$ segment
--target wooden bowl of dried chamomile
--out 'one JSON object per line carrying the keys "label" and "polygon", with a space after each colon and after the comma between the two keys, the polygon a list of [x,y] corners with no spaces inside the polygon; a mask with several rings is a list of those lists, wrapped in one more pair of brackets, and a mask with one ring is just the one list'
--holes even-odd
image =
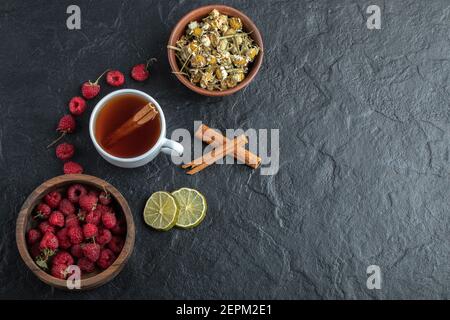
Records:
{"label": "wooden bowl of dried chamomile", "polygon": [[135,226],[129,205],[121,193],[114,187],[104,180],[92,176],[81,174],[70,174],[53,178],[45,182],[35,189],[28,197],[21,208],[16,224],[16,240],[19,253],[27,266],[42,282],[60,289],[73,289],[86,290],[98,287],[113,279],[123,268],[133,250],[135,239]]}
{"label": "wooden bowl of dried chamomile", "polygon": [[169,62],[173,73],[185,86],[197,93],[207,96],[225,96],[230,95],[246,87],[254,78],[260,69],[263,59],[263,43],[261,35],[255,24],[244,14],[238,10],[225,5],[209,5],[194,10],[185,15],[177,24],[172,32],[167,46]]}

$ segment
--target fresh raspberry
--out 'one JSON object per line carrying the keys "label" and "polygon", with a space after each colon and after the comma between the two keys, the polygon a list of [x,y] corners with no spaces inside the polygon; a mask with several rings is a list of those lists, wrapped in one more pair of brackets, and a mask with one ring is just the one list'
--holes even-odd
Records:
{"label": "fresh raspberry", "polygon": [[68,252],[64,251],[59,251],[53,258],[52,263],[55,264],[64,264],[69,266],[74,264],[74,260],[73,258]]}
{"label": "fresh raspberry", "polygon": [[109,249],[104,249],[102,250],[101,250],[99,259],[97,261],[97,265],[102,269],[106,269],[115,261],[116,257],[114,253]]}
{"label": "fresh raspberry", "polygon": [[36,213],[35,217],[38,218],[44,219],[48,219],[51,213],[51,209],[50,206],[45,203],[41,202],[36,208]]}
{"label": "fresh raspberry", "polygon": [[55,231],[55,227],[51,225],[46,221],[42,221],[38,226],[39,230],[44,234],[48,232],[54,233]]}
{"label": "fresh raspberry", "polygon": [[95,266],[94,262],[93,262],[88,259],[84,257],[83,257],[78,260],[78,265],[81,271],[85,273],[90,273],[94,271],[95,270]]}
{"label": "fresh raspberry", "polygon": [[77,258],[81,258],[83,256],[82,249],[80,244],[76,244],[71,247],[71,252],[72,256],[73,256]]}
{"label": "fresh raspberry", "polygon": [[97,227],[95,224],[88,223],[83,226],[83,233],[85,238],[92,238],[96,236],[97,236],[98,232],[98,228]]}
{"label": "fresh raspberry", "polygon": [[79,164],[75,162],[71,161],[69,161],[64,164],[63,169],[64,174],[79,174],[83,173],[83,167]]}
{"label": "fresh raspberry", "polygon": [[112,238],[112,234],[111,234],[110,230],[103,228],[99,228],[98,230],[98,234],[96,238],[96,242],[101,246],[106,244],[110,242]]}
{"label": "fresh raspberry", "polygon": [[98,197],[97,197],[93,195],[84,195],[79,197],[79,204],[81,208],[86,210],[90,212],[96,208],[98,201]]}
{"label": "fresh raspberry", "polygon": [[67,275],[67,268],[68,266],[64,264],[53,264],[51,270],[51,275],[57,278],[62,279],[66,279]]}
{"label": "fresh raspberry", "polygon": [[66,227],[57,232],[56,235],[58,239],[60,249],[67,249],[71,247],[72,245],[68,236],[68,228]]}
{"label": "fresh raspberry", "polygon": [[42,233],[37,229],[29,229],[27,233],[27,243],[30,245],[32,245],[36,243],[41,239],[42,235]]}
{"label": "fresh raspberry", "polygon": [[52,146],[66,135],[74,132],[76,128],[76,123],[75,119],[72,115],[68,114],[69,115],[64,115],[60,120],[57,127],[57,131],[62,134],[60,136],[47,146],[47,148],[51,147]]}
{"label": "fresh raspberry", "polygon": [[124,240],[121,238],[117,236],[113,236],[111,240],[107,245],[108,248],[112,250],[115,254],[119,254],[121,252],[124,245]]}
{"label": "fresh raspberry", "polygon": [[54,226],[61,227],[63,227],[65,223],[64,215],[59,211],[53,211],[50,216],[49,219],[49,223]]}
{"label": "fresh raspberry", "polygon": [[117,220],[115,214],[111,212],[103,212],[102,215],[102,222],[104,227],[108,229],[114,228],[117,223]]}
{"label": "fresh raspberry", "polygon": [[82,97],[76,96],[71,99],[69,103],[69,109],[72,114],[77,116],[83,114],[86,109],[86,102]]}
{"label": "fresh raspberry", "polygon": [[122,235],[126,234],[127,228],[126,222],[125,219],[121,218],[120,217],[117,221],[116,225],[112,228],[109,230],[115,235]]}
{"label": "fresh raspberry", "polygon": [[86,222],[89,223],[96,225],[97,225],[100,223],[101,219],[101,212],[97,209],[95,209],[87,214],[86,218]]}
{"label": "fresh raspberry", "polygon": [[59,204],[59,211],[65,215],[74,214],[75,212],[75,208],[73,204],[67,199],[62,199]]}
{"label": "fresh raspberry", "polygon": [[82,96],[86,99],[90,100],[97,96],[99,93],[101,88],[99,84],[98,83],[101,78],[108,70],[105,70],[99,77],[95,82],[91,82],[90,80],[83,83],[81,87]]}
{"label": "fresh raspberry", "polygon": [[111,197],[110,193],[103,191],[102,191],[99,196],[99,202],[103,205],[109,205],[111,202]]}
{"label": "fresh raspberry", "polygon": [[76,214],[70,214],[66,216],[65,221],[65,226],[68,228],[74,226],[79,226],[79,220]]}
{"label": "fresh raspberry", "polygon": [[36,259],[41,253],[41,251],[39,247],[41,245],[38,243],[36,243],[32,245],[30,249],[30,254],[33,259]]}
{"label": "fresh raspberry", "polygon": [[100,253],[100,245],[99,245],[95,243],[89,243],[82,246],[83,255],[88,259],[93,262],[95,262],[98,260]]}
{"label": "fresh raspberry", "polygon": [[57,238],[54,234],[50,232],[46,232],[40,242],[40,249],[42,250],[47,249],[53,251],[54,251],[59,248],[59,243]]}
{"label": "fresh raspberry", "polygon": [[76,127],[76,121],[74,117],[72,115],[68,114],[66,115],[64,115],[60,120],[58,124],[57,131],[63,134],[72,133],[75,131]]}
{"label": "fresh raspberry", "polygon": [[64,161],[68,160],[73,157],[75,150],[74,146],[72,144],[68,143],[60,143],[56,148],[56,152],[55,150],[56,156],[57,158]]}
{"label": "fresh raspberry", "polygon": [[113,212],[113,209],[110,207],[106,205],[101,204],[97,204],[96,210],[97,209],[100,213],[109,212]]}
{"label": "fresh raspberry", "polygon": [[81,227],[72,227],[68,228],[67,234],[72,244],[80,244],[83,240],[83,232]]}
{"label": "fresh raspberry", "polygon": [[131,72],[131,76],[134,80],[139,81],[143,81],[147,80],[149,76],[149,72],[147,69],[145,64],[138,64],[134,66],[133,65]]}
{"label": "fresh raspberry", "polygon": [[45,202],[53,209],[58,207],[59,203],[60,202],[62,198],[61,193],[57,192],[58,191],[54,191],[49,193],[44,197]]}
{"label": "fresh raspberry", "polygon": [[122,86],[124,84],[125,80],[124,74],[117,70],[111,70],[113,71],[109,71],[106,75],[106,82],[110,85],[116,87]]}
{"label": "fresh raspberry", "polygon": [[67,194],[68,199],[73,203],[78,203],[80,197],[85,195],[87,194],[87,190],[86,189],[83,185],[79,184],[73,184],[75,185],[71,185],[68,189]]}
{"label": "fresh raspberry", "polygon": [[147,64],[138,64],[134,66],[133,67],[131,71],[131,76],[134,80],[139,81],[144,81],[148,79],[149,75],[148,67],[155,62],[156,62],[156,58],[151,58],[145,63]]}

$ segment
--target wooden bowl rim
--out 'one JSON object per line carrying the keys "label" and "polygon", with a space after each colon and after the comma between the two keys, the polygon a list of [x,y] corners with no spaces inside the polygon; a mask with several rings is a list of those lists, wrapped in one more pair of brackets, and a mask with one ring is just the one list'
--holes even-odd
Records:
{"label": "wooden bowl rim", "polygon": [[[253,40],[257,43],[260,48],[260,52],[258,55],[245,79],[233,88],[221,91],[210,91],[197,86],[191,83],[187,78],[180,74],[175,74],[179,81],[193,91],[202,95],[209,96],[220,97],[230,95],[246,87],[254,78],[258,72],[262,64],[264,52],[263,41],[259,30],[250,18],[240,11],[232,7],[224,5],[206,5],[193,10],[184,15],[175,26],[170,36],[168,45],[175,46],[176,42],[178,39],[177,34],[181,31],[182,34],[188,23],[193,20],[197,20],[214,9],[224,12],[228,15],[232,15],[241,18],[245,28],[253,30],[252,36]],[[179,72],[179,69],[175,54],[172,49],[168,49],[168,58],[172,71]]]}
{"label": "wooden bowl rim", "polygon": [[16,241],[18,249],[22,259],[30,270],[43,282],[54,287],[68,290],[66,280],[58,279],[47,273],[37,266],[31,256],[27,247],[25,236],[26,232],[25,227],[25,223],[27,216],[31,214],[30,210],[34,208],[36,202],[43,198],[50,188],[60,185],[64,185],[72,183],[81,183],[95,186],[101,189],[104,187],[111,193],[119,205],[125,217],[127,225],[127,233],[124,246],[121,252],[111,266],[99,273],[91,277],[85,279],[81,279],[81,286],[80,290],[87,290],[95,288],[104,284],[111,280],[120,272],[131,255],[134,246],[135,238],[135,227],[131,210],[126,200],[120,192],[113,186],[109,183],[97,177],[83,174],[68,174],[54,177],[44,182],[36,188],[33,191],[27,198],[21,208],[16,223]]}

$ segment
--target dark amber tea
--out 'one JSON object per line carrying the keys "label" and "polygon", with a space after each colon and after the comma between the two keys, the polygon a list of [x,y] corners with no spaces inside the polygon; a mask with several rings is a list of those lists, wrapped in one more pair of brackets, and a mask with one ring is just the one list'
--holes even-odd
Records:
{"label": "dark amber tea", "polygon": [[128,134],[112,145],[106,143],[113,132],[119,128],[128,120],[131,118],[149,102],[146,98],[132,94],[123,94],[114,97],[105,103],[104,107],[100,110],[95,123],[95,137],[100,146],[107,152],[114,156],[124,158],[130,158],[140,156],[152,148],[156,143],[160,137],[161,127],[160,118],[159,114],[154,118]]}

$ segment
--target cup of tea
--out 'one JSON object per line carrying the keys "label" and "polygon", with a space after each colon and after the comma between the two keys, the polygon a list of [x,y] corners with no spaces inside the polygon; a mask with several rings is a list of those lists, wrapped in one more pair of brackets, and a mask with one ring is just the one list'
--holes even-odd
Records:
{"label": "cup of tea", "polygon": [[[161,152],[168,154],[175,154],[181,156],[183,152],[183,147],[180,143],[166,138],[166,123],[163,111],[158,102],[149,95],[141,91],[132,89],[122,89],[113,92],[102,98],[96,105],[91,114],[89,126],[90,136],[93,143],[96,149],[103,158],[114,165],[125,168],[133,168],[145,165],[152,160]],[[123,127],[125,123],[131,119],[149,103],[156,109],[155,116],[150,120],[128,131],[113,143],[108,140],[118,130]]]}

